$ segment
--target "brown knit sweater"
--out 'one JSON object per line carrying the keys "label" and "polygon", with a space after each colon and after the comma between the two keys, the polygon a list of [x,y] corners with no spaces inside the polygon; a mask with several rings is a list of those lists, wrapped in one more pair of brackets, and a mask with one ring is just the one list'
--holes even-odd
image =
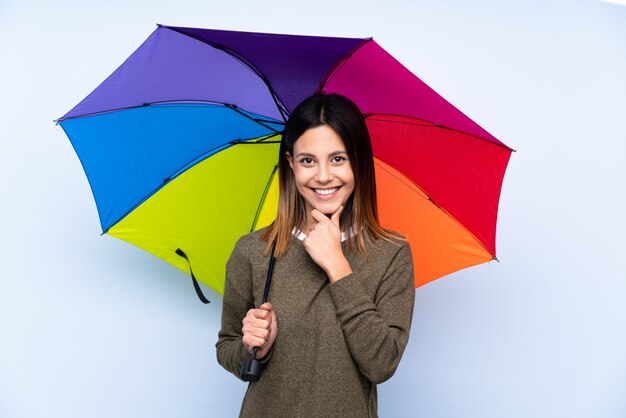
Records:
{"label": "brown knit sweater", "polygon": [[[293,238],[285,255],[276,261],[269,296],[277,317],[278,334],[270,354],[264,359],[264,369],[259,381],[249,384],[239,417],[271,418],[324,417],[378,417],[376,385],[390,378],[396,370],[408,340],[414,302],[413,264],[409,245],[405,242],[389,242],[380,238],[368,247],[368,258],[347,252],[345,242],[342,247],[354,273],[330,285],[323,270],[312,261],[300,240]],[[265,243],[259,240],[260,230],[239,239],[227,264],[221,327],[217,344],[217,357],[220,364],[238,377],[242,361],[250,357],[242,342],[242,321],[248,310],[261,304],[269,257],[263,255]]]}

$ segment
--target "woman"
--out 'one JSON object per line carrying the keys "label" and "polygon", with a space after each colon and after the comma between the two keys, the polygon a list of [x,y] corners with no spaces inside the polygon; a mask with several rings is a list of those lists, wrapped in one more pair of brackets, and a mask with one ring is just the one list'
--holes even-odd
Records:
{"label": "woman", "polygon": [[[341,95],[318,95],[310,96],[295,109],[286,124],[279,154],[279,200],[277,218],[269,227],[242,237],[237,243],[227,264],[221,328],[216,346],[219,364],[238,376],[243,361],[249,358],[254,347],[258,347],[257,357],[265,365],[260,380],[249,385],[240,413],[244,417],[377,417],[376,385],[390,378],[396,370],[408,340],[414,300],[413,265],[408,243],[398,235],[382,229],[377,220],[374,166],[369,134],[363,118],[357,106]],[[261,305],[271,246],[274,241],[276,258],[268,303]]]}

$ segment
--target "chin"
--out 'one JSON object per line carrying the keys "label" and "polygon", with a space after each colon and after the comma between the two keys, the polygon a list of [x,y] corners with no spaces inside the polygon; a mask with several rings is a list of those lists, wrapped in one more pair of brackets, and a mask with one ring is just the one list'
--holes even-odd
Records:
{"label": "chin", "polygon": [[317,209],[325,215],[329,216],[329,217],[336,212],[338,208],[334,209]]}
{"label": "chin", "polygon": [[324,214],[328,216],[329,216],[335,213],[339,208],[339,207],[343,204],[339,203],[338,204],[328,205],[321,205],[316,208],[318,210]]}

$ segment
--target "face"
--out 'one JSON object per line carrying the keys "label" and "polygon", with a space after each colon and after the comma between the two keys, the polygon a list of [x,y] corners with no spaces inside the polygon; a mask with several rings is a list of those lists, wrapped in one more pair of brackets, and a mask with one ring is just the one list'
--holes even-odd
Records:
{"label": "face", "polygon": [[293,149],[293,155],[287,155],[291,167],[294,173],[296,185],[299,193],[304,198],[307,216],[307,228],[314,222],[311,216],[312,209],[316,209],[329,216],[336,212],[341,205],[345,205],[354,190],[354,177],[350,162],[345,147],[341,138],[332,128],[324,125],[305,131],[295,143]]}

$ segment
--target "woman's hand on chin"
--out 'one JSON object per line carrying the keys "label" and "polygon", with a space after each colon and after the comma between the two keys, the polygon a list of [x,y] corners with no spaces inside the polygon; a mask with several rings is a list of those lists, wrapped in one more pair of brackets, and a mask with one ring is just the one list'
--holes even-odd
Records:
{"label": "woman's hand on chin", "polygon": [[313,225],[310,225],[309,232],[303,243],[306,250],[311,257],[327,274],[331,284],[352,273],[351,268],[343,253],[341,245],[341,231],[339,221],[344,206],[340,206],[338,210],[329,217],[316,209],[312,209],[311,216],[314,221]]}

